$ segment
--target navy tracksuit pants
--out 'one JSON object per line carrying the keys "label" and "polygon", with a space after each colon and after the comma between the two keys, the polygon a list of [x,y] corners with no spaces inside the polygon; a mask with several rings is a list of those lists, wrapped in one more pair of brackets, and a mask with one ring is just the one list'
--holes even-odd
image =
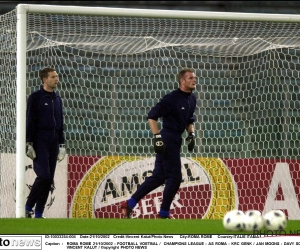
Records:
{"label": "navy tracksuit pants", "polygon": [[58,152],[59,148],[58,139],[57,133],[53,130],[43,130],[41,131],[37,131],[36,138],[33,144],[34,149],[36,153],[36,157],[33,162],[33,168],[37,176],[34,182],[29,195],[27,199],[26,205],[33,208],[35,205],[35,212],[43,213],[49,194],[50,189],[53,182],[57,161]]}
{"label": "navy tracksuit pants", "polygon": [[160,131],[164,144],[165,142],[166,147],[166,152],[162,155],[156,154],[156,158],[154,168],[152,175],[146,178],[145,180],[137,190],[132,196],[138,203],[142,198],[155,189],[164,184],[165,186],[163,193],[163,200],[161,206],[161,210],[169,211],[171,206],[172,201],[176,194],[180,186],[182,180],[181,165],[180,153],[181,149],[182,139],[181,134],[172,132],[164,129]]}

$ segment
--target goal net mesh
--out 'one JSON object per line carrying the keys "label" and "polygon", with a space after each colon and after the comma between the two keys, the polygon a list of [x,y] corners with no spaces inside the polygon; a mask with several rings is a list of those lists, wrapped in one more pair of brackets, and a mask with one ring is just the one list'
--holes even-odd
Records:
{"label": "goal net mesh", "polygon": [[[74,196],[78,200],[91,196],[93,205],[98,209],[97,216],[119,218],[118,199],[128,199],[144,178],[134,179],[134,174],[122,170],[122,166],[117,164],[119,171],[113,172],[113,168],[105,169],[110,177],[103,177],[104,189],[80,196],[77,191],[92,165],[102,158],[122,157],[153,158],[152,137],[146,118],[149,111],[164,95],[178,88],[177,75],[183,67],[193,68],[197,77],[197,86],[195,92],[198,100],[195,116],[196,145],[194,153],[189,153],[183,141],[182,158],[191,159],[219,159],[229,168],[234,185],[235,195],[229,199],[228,190],[219,189],[219,210],[228,210],[230,204],[238,208],[263,210],[265,199],[256,198],[261,190],[263,196],[268,193],[275,167],[269,162],[287,161],[295,189],[286,191],[299,197],[300,177],[295,173],[299,171],[300,103],[299,63],[300,51],[300,23],[197,20],[177,19],[45,14],[28,14],[27,25],[27,56],[26,75],[27,95],[40,88],[39,71],[44,67],[54,67],[59,75],[59,82],[57,90],[63,101],[66,146],[68,157],[67,208],[69,217],[90,217],[85,213],[74,212]],[[1,16],[0,66],[1,70],[0,91],[0,143],[1,155],[0,168],[2,193],[0,217],[7,217],[11,212],[4,199],[13,199],[15,193],[13,179],[4,178],[7,173],[15,171],[16,135],[16,11]],[[207,167],[208,175],[214,179],[211,184],[207,184],[202,188],[195,189],[191,186],[179,190],[177,202],[185,205],[180,208],[174,203],[172,213],[178,218],[203,218],[207,214],[213,194],[213,186],[226,180],[214,175]],[[112,199],[103,198],[103,194],[116,199],[106,207],[105,203]],[[123,181],[124,186],[113,182],[113,176],[118,174],[115,178]],[[149,197],[154,199],[161,196],[162,189]],[[141,209],[141,217],[149,218]],[[119,190],[113,188],[119,185],[125,189]]]}

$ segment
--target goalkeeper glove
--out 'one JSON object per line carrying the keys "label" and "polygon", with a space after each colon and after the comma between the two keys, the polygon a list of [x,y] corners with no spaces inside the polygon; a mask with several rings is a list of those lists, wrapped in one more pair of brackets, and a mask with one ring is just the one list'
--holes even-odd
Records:
{"label": "goalkeeper glove", "polygon": [[27,142],[26,145],[26,155],[33,160],[36,158],[36,154],[34,149],[33,147],[33,143],[31,142]]}
{"label": "goalkeeper glove", "polygon": [[57,157],[57,161],[60,162],[63,160],[66,154],[66,153],[65,145],[64,144],[60,144],[59,147],[59,152]]}
{"label": "goalkeeper glove", "polygon": [[188,151],[193,151],[195,144],[195,134],[194,132],[190,132],[187,138],[186,139],[187,143],[188,141]]}
{"label": "goalkeeper glove", "polygon": [[161,134],[159,132],[158,134],[154,134],[153,142],[154,146],[154,149],[155,153],[160,154],[164,154],[165,152],[165,145],[163,141],[162,140]]}

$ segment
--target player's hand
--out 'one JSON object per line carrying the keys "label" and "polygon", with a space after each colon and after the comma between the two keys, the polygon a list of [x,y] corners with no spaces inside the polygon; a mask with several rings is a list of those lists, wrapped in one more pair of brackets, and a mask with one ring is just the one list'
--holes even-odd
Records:
{"label": "player's hand", "polygon": [[58,162],[61,162],[64,158],[66,154],[65,144],[64,146],[64,144],[60,144],[59,147],[59,151],[57,159]]}
{"label": "player's hand", "polygon": [[187,143],[188,141],[188,151],[193,151],[195,144],[195,134],[194,132],[190,132],[187,138],[186,139]]}
{"label": "player's hand", "polygon": [[165,145],[163,141],[162,140],[161,134],[157,133],[159,134],[155,134],[153,140],[154,149],[155,153],[160,154],[164,154],[165,152]]}
{"label": "player's hand", "polygon": [[26,145],[26,155],[33,160],[36,158],[36,154],[34,149],[33,147],[33,143],[31,142],[27,142]]}

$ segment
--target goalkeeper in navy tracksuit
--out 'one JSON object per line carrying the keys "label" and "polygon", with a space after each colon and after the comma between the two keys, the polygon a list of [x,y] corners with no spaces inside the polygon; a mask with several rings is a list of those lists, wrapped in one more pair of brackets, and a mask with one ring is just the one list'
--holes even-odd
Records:
{"label": "goalkeeper in navy tracksuit", "polygon": [[[154,106],[150,111],[147,118],[149,123],[150,128],[154,136],[153,140],[156,157],[154,168],[152,176],[147,177],[130,199],[121,204],[121,210],[123,218],[131,218],[132,214],[132,210],[141,199],[153,190],[164,184],[163,199],[159,213],[159,218],[172,218],[170,214],[170,209],[172,201],[176,194],[180,186],[182,179],[180,153],[182,138],[181,136],[186,129],[189,135],[186,139],[188,142],[188,150],[192,151],[195,145],[194,122],[194,113],[196,106],[196,100],[195,96],[192,92],[196,86],[196,78],[193,69],[184,69],[178,74],[179,88],[164,96],[161,101]],[[162,116],[162,130],[159,130],[157,120]]]}
{"label": "goalkeeper in navy tracksuit", "polygon": [[59,95],[53,90],[57,87],[58,81],[58,76],[55,70],[51,68],[45,68],[39,72],[43,85],[40,90],[36,91],[30,95],[27,101],[26,124],[26,155],[33,160],[33,168],[36,174],[36,178],[30,191],[25,207],[25,212],[26,218],[32,218],[34,212],[36,218],[44,218],[43,215],[44,210],[52,183],[53,185],[56,164],[64,159],[66,153],[64,145],[63,113],[62,106],[62,101]]}

